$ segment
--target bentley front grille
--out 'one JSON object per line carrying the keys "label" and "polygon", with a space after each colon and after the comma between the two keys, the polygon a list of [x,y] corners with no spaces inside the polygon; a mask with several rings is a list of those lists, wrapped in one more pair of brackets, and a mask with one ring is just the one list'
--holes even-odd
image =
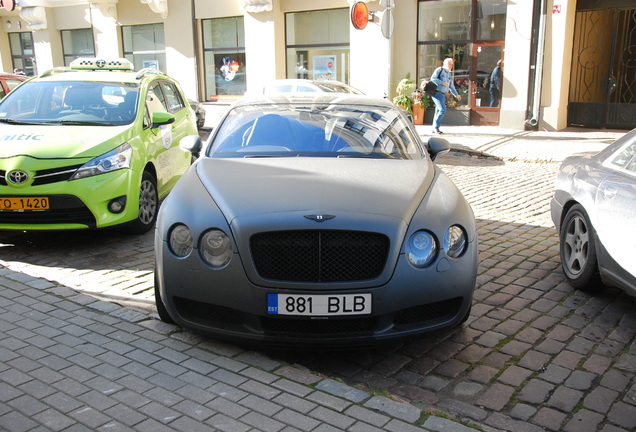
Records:
{"label": "bentley front grille", "polygon": [[355,231],[319,230],[303,230],[299,231],[283,231],[260,233],[253,236],[250,240],[250,247],[253,261],[257,272],[264,279],[295,282],[324,283],[346,282],[371,280],[380,276],[386,264],[390,245],[388,237],[378,233]]}

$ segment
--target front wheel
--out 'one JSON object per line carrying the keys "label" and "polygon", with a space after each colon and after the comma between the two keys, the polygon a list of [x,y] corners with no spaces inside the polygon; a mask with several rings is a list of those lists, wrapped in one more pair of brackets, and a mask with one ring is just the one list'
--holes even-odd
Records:
{"label": "front wheel", "polygon": [[139,201],[138,218],[129,226],[129,231],[135,234],[141,234],[150,230],[154,225],[156,221],[159,207],[158,198],[157,184],[153,175],[147,171],[144,171],[140,186]]}
{"label": "front wheel", "polygon": [[581,205],[577,204],[570,208],[566,215],[560,230],[560,254],[562,266],[566,277],[572,286],[581,289],[596,289],[600,284],[600,280],[598,270],[596,248],[596,239],[594,230],[587,214]]}

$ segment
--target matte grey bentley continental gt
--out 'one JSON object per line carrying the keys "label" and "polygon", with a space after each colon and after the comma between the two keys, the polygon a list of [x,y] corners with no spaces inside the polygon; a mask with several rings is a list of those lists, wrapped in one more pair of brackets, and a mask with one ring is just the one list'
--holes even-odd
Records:
{"label": "matte grey bentley continental gt", "polygon": [[434,137],[424,145],[406,117],[389,101],[354,95],[270,95],[238,102],[228,112],[204,146],[196,136],[181,142],[182,147],[199,157],[161,206],[156,232],[156,304],[161,320],[222,339],[267,345],[326,347],[372,344],[457,326],[469,317],[478,266],[478,245],[474,215],[468,203],[448,177],[433,162],[434,156],[449,149],[448,142]]}

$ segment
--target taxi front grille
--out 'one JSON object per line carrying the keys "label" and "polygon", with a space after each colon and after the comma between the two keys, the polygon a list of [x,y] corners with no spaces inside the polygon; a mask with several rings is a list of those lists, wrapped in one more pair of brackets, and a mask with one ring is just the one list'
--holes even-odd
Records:
{"label": "taxi front grille", "polygon": [[379,233],[355,231],[319,230],[300,230],[298,231],[283,231],[260,233],[251,237],[250,242],[251,255],[257,272],[264,279],[283,281],[321,283],[345,282],[371,280],[380,276],[386,264],[390,245],[388,237]]}
{"label": "taxi front grille", "polygon": [[37,171],[33,178],[33,186],[49,184],[64,181],[68,181],[71,177],[83,164],[77,165]]}

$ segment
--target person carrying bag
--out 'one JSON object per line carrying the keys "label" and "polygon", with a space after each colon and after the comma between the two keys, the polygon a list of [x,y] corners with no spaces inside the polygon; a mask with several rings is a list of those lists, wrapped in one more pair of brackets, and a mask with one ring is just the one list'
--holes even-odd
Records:
{"label": "person carrying bag", "polygon": [[446,58],[443,62],[443,66],[436,69],[433,73],[430,81],[436,85],[436,91],[430,96],[435,105],[435,112],[433,120],[433,134],[441,134],[443,133],[440,128],[446,112],[446,97],[449,92],[459,101],[461,101],[461,95],[459,95],[453,83],[452,72],[454,61],[452,58]]}

